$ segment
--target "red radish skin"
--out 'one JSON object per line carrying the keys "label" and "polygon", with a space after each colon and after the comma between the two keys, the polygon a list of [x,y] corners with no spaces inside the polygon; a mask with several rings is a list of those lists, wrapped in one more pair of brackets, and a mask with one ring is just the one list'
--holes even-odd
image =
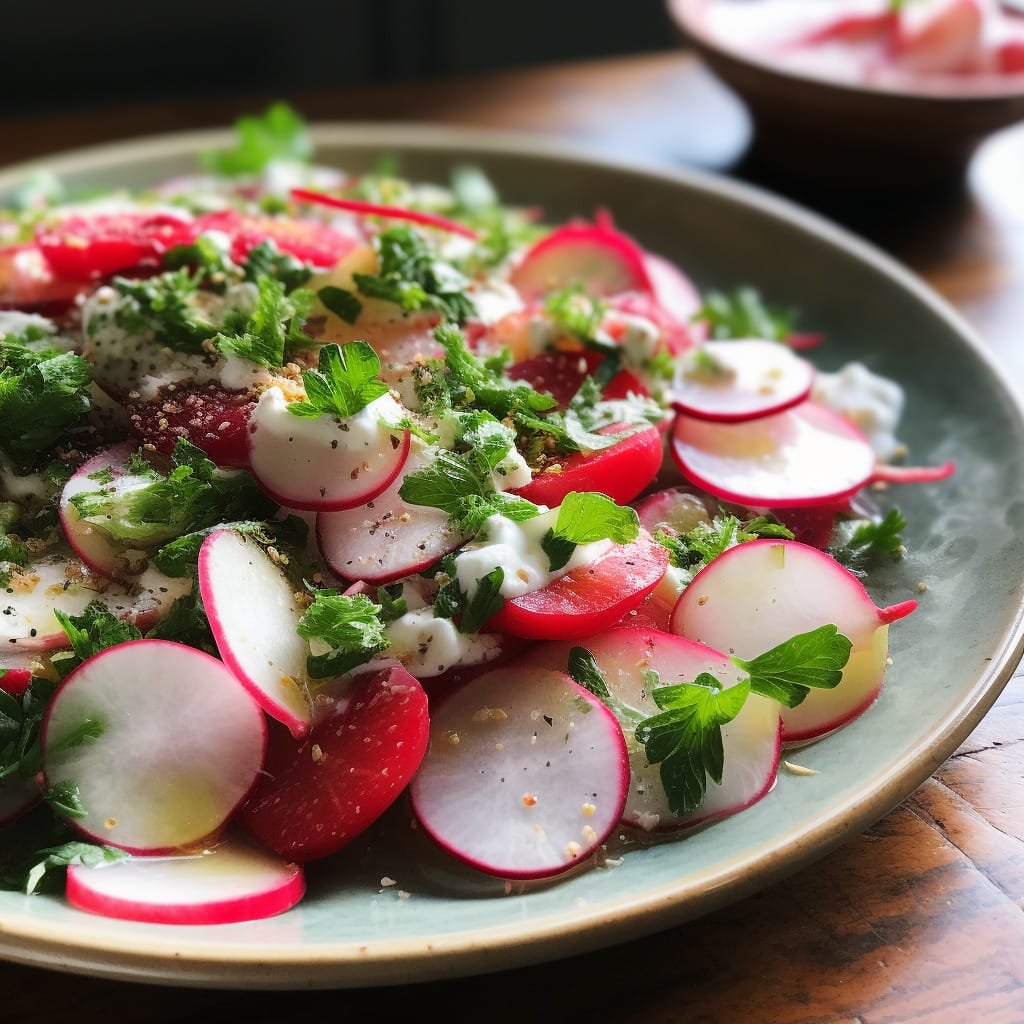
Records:
{"label": "red radish skin", "polygon": [[[643,747],[633,739],[636,722],[619,720],[626,736],[631,768],[630,791],[623,814],[623,823],[647,832],[671,832],[724,818],[750,807],[770,792],[776,782],[782,731],[778,703],[752,693],[737,718],[722,727],[724,771],[721,785],[709,780],[706,798],[697,810],[679,815],[670,810],[660,779],[660,768],[649,765]],[[660,713],[642,673],[645,669],[657,672],[663,685],[692,681],[706,671],[728,688],[746,678],[722,652],[661,630],[625,624],[577,643],[543,644],[530,653],[530,662],[558,667],[568,664],[568,655],[573,646],[584,646],[594,657],[614,699],[648,717]]]}
{"label": "red radish skin", "polygon": [[[257,779],[266,749],[266,720],[256,703],[221,662],[194,648],[164,640],[134,640],[105,649],[73,670],[52,695],[39,730],[45,786],[74,785],[87,812],[68,821],[86,837],[136,853],[165,853],[203,841],[216,832],[243,802]],[[91,721],[99,734],[82,744],[69,740]]]}
{"label": "red radish skin", "polygon": [[398,494],[405,476],[430,464],[430,452],[416,440],[402,475],[386,490],[365,505],[345,511],[318,514],[316,524],[317,543],[328,567],[342,579],[381,585],[426,569],[466,541],[468,537],[452,528],[447,513],[433,507],[409,505]]}
{"label": "red radish skin", "polygon": [[844,417],[808,400],[785,412],[742,423],[714,423],[679,414],[673,427],[671,449],[676,464],[687,479],[721,499],[755,507],[786,508],[842,503],[872,479],[876,469],[874,452],[861,432]]}
{"label": "red radish skin", "polygon": [[69,867],[65,893],[70,904],[80,910],[112,918],[149,923],[176,925],[215,925],[257,920],[280,914],[298,903],[306,891],[302,868],[236,841],[227,841],[198,854],[163,857],[134,857],[92,868],[79,865]]}
{"label": "red radish skin", "polygon": [[445,850],[480,871],[508,879],[533,879],[553,876],[580,864],[601,845],[618,822],[628,793],[629,763],[622,731],[613,715],[598,699],[557,670],[509,667],[484,674],[445,697],[435,710],[429,751],[410,789],[414,812],[425,831]]}
{"label": "red radish skin", "polygon": [[416,679],[399,666],[357,679],[347,697],[319,713],[306,740],[297,741],[281,728],[273,727],[263,774],[238,817],[249,832],[280,855],[303,862],[324,857],[341,848],[370,826],[400,795],[422,762],[429,738],[429,719],[426,694]]}
{"label": "red radish skin", "polygon": [[[261,397],[249,422],[248,455],[249,467],[262,489],[279,504],[306,511],[340,511],[362,506],[387,489],[401,473],[410,452],[411,436],[409,430],[389,428],[384,422],[365,422],[365,416],[373,411],[369,406],[354,416],[343,419],[325,414],[313,420],[289,414],[285,397],[279,388],[269,388]],[[381,414],[391,424],[401,419],[402,409],[388,395],[379,400],[388,404]]]}
{"label": "red radish skin", "polygon": [[138,572],[147,560],[147,552],[116,544],[99,528],[81,519],[70,500],[77,495],[102,489],[103,485],[90,477],[107,469],[115,480],[123,475],[127,460],[135,449],[133,445],[125,443],[111,448],[86,461],[69,479],[62,492],[59,505],[59,516],[66,538],[77,556],[92,570],[104,576],[114,578],[127,572]]}
{"label": "red radish skin", "polygon": [[[525,381],[531,384],[536,391],[549,393],[558,401],[558,410],[564,410],[588,377],[593,374],[604,358],[600,353],[589,351],[574,353],[555,353],[539,355],[509,367],[508,375],[511,379]],[[650,392],[641,381],[628,370],[620,370],[603,388],[603,397],[607,399],[625,398],[629,395],[647,396]]]}
{"label": "red radish skin", "polygon": [[673,263],[663,257],[647,251],[644,256],[644,264],[653,289],[654,296],[667,313],[682,324],[688,324],[703,305],[699,291],[690,279]]}
{"label": "red radish skin", "polygon": [[920,74],[949,73],[969,70],[981,53],[984,16],[979,0],[947,0],[938,6],[934,5],[919,19],[903,14],[891,48],[891,57],[903,67]]}
{"label": "red radish skin", "polygon": [[204,541],[198,557],[198,584],[206,617],[223,661],[268,715],[285,725],[297,740],[308,734],[312,716],[305,666],[307,647],[296,631],[303,609],[296,603],[293,586],[258,544],[228,529],[210,534]]}
{"label": "red radish skin", "polygon": [[915,467],[891,465],[878,465],[872,475],[871,482],[902,483],[924,483],[939,482],[950,478],[955,472],[955,464],[951,459],[939,466],[929,467]]}
{"label": "red radish skin", "polygon": [[777,342],[752,339],[707,341],[693,352],[709,357],[720,370],[720,375],[701,373],[698,363],[685,358],[672,384],[673,406],[687,415],[716,422],[741,422],[781,412],[806,400],[812,389],[814,370],[810,363],[794,354],[785,346]]}
{"label": "red radish skin", "polygon": [[663,577],[668,564],[668,551],[642,530],[639,537],[629,544],[615,545],[596,562],[567,573],[540,589],[506,601],[499,612],[488,621],[488,628],[528,639],[571,639],[593,635],[612,626],[631,610],[638,607]]}
{"label": "red radish skin", "polygon": [[911,599],[883,609],[876,607],[859,580],[827,554],[799,542],[765,539],[736,546],[699,571],[681,596],[672,615],[672,632],[749,659],[797,634],[833,623],[854,645],[840,684],[832,690],[815,690],[796,708],[783,708],[783,741],[788,743],[809,741],[834,730],[862,713],[880,693],[886,665],[888,625],[913,612],[917,603]]}
{"label": "red radish skin", "polygon": [[[595,452],[573,454],[559,461],[560,471],[556,472],[549,468],[535,476],[531,482],[512,492],[535,503],[556,508],[571,491],[600,491],[621,505],[630,502],[654,480],[662,465],[663,449],[660,431],[654,426],[644,426],[613,445]],[[619,424],[601,429],[598,433],[609,434],[623,431],[624,425]]]}
{"label": "red radish skin", "polygon": [[475,240],[479,238],[478,233],[467,226],[438,215],[404,208],[352,199],[344,199],[305,189],[293,189],[291,195],[297,201],[319,205],[367,216],[372,216],[405,221],[435,228]]}
{"label": "red radish skin", "polygon": [[861,44],[894,35],[899,28],[900,20],[898,12],[886,11],[877,13],[848,15],[839,16],[803,34],[790,45],[801,46],[813,46],[826,43],[839,42]]}
{"label": "red radish skin", "polygon": [[570,224],[557,229],[534,244],[511,273],[510,281],[526,301],[541,299],[552,292],[574,285],[581,285],[593,296],[607,296],[626,291],[652,292],[653,287],[645,262],[645,254],[630,237],[607,225]]}
{"label": "red radish skin", "polygon": [[204,384],[176,384],[173,389],[165,388],[151,401],[127,400],[126,405],[131,426],[143,444],[152,444],[159,453],[170,454],[178,437],[183,437],[198,447],[219,466],[225,468],[245,468],[248,464],[247,430],[256,401],[248,391],[229,391],[214,383]]}

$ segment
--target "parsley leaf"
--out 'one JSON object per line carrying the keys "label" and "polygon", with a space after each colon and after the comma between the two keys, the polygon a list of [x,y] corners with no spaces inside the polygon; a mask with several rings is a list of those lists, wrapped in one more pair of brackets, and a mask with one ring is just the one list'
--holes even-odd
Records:
{"label": "parsley leaf", "polygon": [[712,292],[706,294],[703,306],[694,316],[695,320],[708,322],[713,338],[753,338],[783,341],[792,333],[795,318],[793,313],[770,308],[764,304],[758,291],[749,287],[741,287],[731,294]]}
{"label": "parsley leaf", "polygon": [[328,648],[328,653],[310,655],[307,660],[307,669],[310,676],[316,678],[340,675],[368,661],[389,644],[381,620],[382,607],[363,594],[346,596],[335,590],[321,590],[316,592],[313,602],[299,621],[297,632],[303,638]]}
{"label": "parsley leaf", "polygon": [[302,345],[310,340],[300,332],[313,301],[313,293],[299,288],[287,295],[284,282],[265,276],[258,279],[258,301],[251,314],[231,313],[225,318],[224,329],[214,337],[213,343],[222,354],[241,358],[268,368],[283,366],[287,344]]}
{"label": "parsley leaf", "polygon": [[504,580],[504,570],[499,566],[478,580],[476,590],[466,604],[458,625],[459,631],[465,633],[478,632],[489,619],[500,611],[504,603],[500,590]]}
{"label": "parsley leaf", "polygon": [[90,387],[91,375],[89,364],[77,355],[62,352],[17,369],[10,364],[0,370],[0,447],[18,469],[30,469],[44,456],[52,457],[52,449],[67,432],[82,424],[91,407]]}
{"label": "parsley leaf", "polygon": [[804,633],[796,635],[749,661],[735,657],[731,658],[732,663],[749,675],[750,688],[753,692],[776,700],[789,707],[794,707],[801,703],[811,688],[833,689],[840,681],[852,649],[851,641],[832,623]]}
{"label": "parsley leaf", "polygon": [[376,598],[381,607],[380,616],[383,622],[390,623],[400,618],[408,612],[408,604],[403,592],[403,587],[401,583],[392,585],[381,586],[377,588]]}
{"label": "parsley leaf", "polygon": [[324,307],[344,321],[350,324],[354,324],[362,312],[362,304],[352,292],[333,285],[327,285],[317,290],[317,296]]}
{"label": "parsley leaf", "polygon": [[270,277],[282,282],[287,293],[291,293],[309,281],[312,276],[312,270],[291,254],[281,251],[272,239],[265,239],[251,249],[245,257],[244,272],[245,280],[257,283],[264,277]]}
{"label": "parsley leaf", "polygon": [[200,156],[203,166],[209,171],[230,176],[260,173],[273,160],[309,161],[314,150],[305,121],[287,104],[279,102],[269,107],[263,115],[242,117],[235,123],[236,143],[233,149],[203,152]]}
{"label": "parsley leaf", "polygon": [[627,506],[620,506],[606,496],[597,492],[569,492],[562,501],[555,524],[543,538],[541,545],[548,557],[551,571],[557,571],[567,564],[578,545],[609,539],[618,544],[625,544],[635,540],[639,533],[639,520],[635,510]]}
{"label": "parsley leaf", "polygon": [[588,296],[583,286],[578,284],[569,286],[550,295],[545,302],[545,312],[563,332],[586,343],[593,342],[597,339],[606,310],[605,304],[599,299]]}
{"label": "parsley leaf", "polygon": [[187,300],[196,291],[204,272],[200,270],[194,273],[186,266],[178,270],[165,273],[141,280],[114,278],[112,285],[125,300],[115,310],[113,316],[116,325],[129,333],[142,334],[151,330],[158,343],[185,353],[200,354],[204,351],[203,343],[218,333],[215,324]]}
{"label": "parsley leaf", "polygon": [[109,846],[91,844],[80,841],[71,841],[60,846],[43,849],[36,854],[38,860],[26,869],[24,876],[24,881],[16,887],[27,894],[39,893],[45,887],[56,884],[51,881],[55,873],[62,874],[67,867],[74,865],[93,867],[125,859],[129,855],[123,851]]}
{"label": "parsley leaf", "polygon": [[82,802],[78,785],[69,780],[62,780],[49,788],[44,794],[43,798],[57,813],[66,817],[83,818],[89,813]]}
{"label": "parsley leaf", "polygon": [[146,634],[147,638],[171,640],[214,654],[217,649],[205,613],[197,584],[193,583],[192,594],[177,598],[166,617],[159,622]]}
{"label": "parsley leaf", "polygon": [[908,523],[898,508],[891,508],[879,522],[864,523],[856,527],[846,542],[830,550],[833,557],[852,571],[860,574],[870,565],[886,558],[898,559],[906,553],[902,533]]}
{"label": "parsley leaf", "polygon": [[717,784],[721,784],[724,768],[724,755],[721,727],[734,719],[742,709],[751,689],[749,680],[724,689],[711,674],[701,673],[694,682],[653,688],[651,694],[662,713],[643,720],[635,731],[636,740],[643,746],[649,764],[660,764],[660,776],[672,813],[685,814],[697,809],[705,799],[709,778]]}
{"label": "parsley leaf", "polygon": [[606,703],[612,698],[603,672],[598,665],[591,651],[581,646],[575,646],[569,651],[568,660],[568,673],[575,682],[583,687]]}
{"label": "parsley leaf", "polygon": [[459,325],[475,314],[476,310],[466,291],[469,281],[454,265],[438,257],[430,248],[424,237],[407,225],[387,228],[374,238],[380,266],[380,275],[354,273],[353,279],[359,292],[366,297],[381,299],[393,303],[407,313],[422,310],[434,310]]}
{"label": "parsley leaf", "polygon": [[55,688],[54,684],[44,679],[33,676],[28,686],[21,695],[15,696],[0,689],[0,781],[15,773],[25,779],[39,770],[40,758],[38,741],[39,729],[46,706]]}
{"label": "parsley leaf", "polygon": [[200,549],[207,536],[220,529],[229,529],[252,538],[262,545],[274,544],[274,536],[269,532],[270,526],[266,521],[240,521],[219,523],[184,534],[165,544],[155,552],[151,560],[154,566],[167,576],[178,578],[193,574],[195,570]]}
{"label": "parsley leaf", "polygon": [[324,345],[319,351],[318,370],[303,370],[302,377],[306,393],[306,401],[289,403],[288,409],[294,415],[306,418],[315,418],[325,414],[346,418],[353,416],[375,400],[388,393],[388,386],[379,378],[380,360],[373,348],[366,342],[354,341],[341,346],[334,344]]}
{"label": "parsley leaf", "polygon": [[67,636],[73,652],[53,656],[53,663],[59,674],[63,677],[80,664],[100,651],[127,641],[140,639],[143,635],[131,622],[117,618],[100,601],[92,601],[80,615],[71,616],[55,608],[53,612]]}

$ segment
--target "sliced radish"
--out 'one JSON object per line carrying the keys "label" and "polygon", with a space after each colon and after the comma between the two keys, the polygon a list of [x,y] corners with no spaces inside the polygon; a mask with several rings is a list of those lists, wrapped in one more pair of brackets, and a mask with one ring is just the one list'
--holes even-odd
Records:
{"label": "sliced radish", "polygon": [[281,729],[273,729],[263,774],[241,812],[240,821],[256,837],[279,854],[302,861],[324,857],[345,845],[376,820],[399,796],[419,766],[428,744],[429,724],[426,695],[417,680],[398,666],[357,679],[348,695],[319,712],[308,737],[300,743]]}
{"label": "sliced radish", "polygon": [[688,324],[703,305],[699,291],[690,279],[673,263],[661,256],[647,251],[644,255],[644,262],[647,273],[653,287],[654,296],[667,313],[682,324]]}
{"label": "sliced radish", "polygon": [[444,699],[433,715],[429,750],[411,788],[412,805],[422,826],[446,850],[477,869],[499,877],[525,879],[553,876],[584,860],[603,842],[620,818],[628,791],[629,763],[622,731],[611,712],[594,696],[571,681],[564,673],[542,668],[527,669],[506,668],[479,676]]}
{"label": "sliced radish", "polygon": [[791,45],[802,46],[811,46],[835,42],[860,44],[874,41],[893,34],[897,31],[900,23],[900,16],[896,10],[874,13],[840,15],[808,31],[794,40]]}
{"label": "sliced radish", "polygon": [[165,852],[204,840],[219,829],[251,789],[262,764],[266,741],[266,721],[257,704],[223,664],[200,650],[164,640],[137,640],[108,648],[84,662],[65,679],[49,703],[40,732],[43,767],[47,786],[76,786],[86,813],[71,822],[94,840],[137,852]]}
{"label": "sliced radish", "polygon": [[[537,391],[550,393],[558,402],[557,409],[564,409],[577,393],[587,377],[593,374],[604,359],[603,355],[594,351],[548,353],[533,357],[509,367],[508,375],[511,379],[528,381]],[[627,398],[630,394],[645,396],[650,393],[642,382],[629,370],[620,370],[606,384],[602,393],[605,399]]]}
{"label": "sliced radish", "polygon": [[676,487],[655,492],[636,504],[636,509],[641,525],[653,535],[657,530],[668,528],[680,534],[688,533],[699,525],[710,523],[718,502],[686,487]]}
{"label": "sliced radish", "polygon": [[761,417],[782,411],[803,401],[810,395],[814,374],[812,365],[778,342],[754,339],[706,342],[684,357],[672,385],[673,403],[677,409],[693,417],[720,422],[736,422]]}
{"label": "sliced radish", "polygon": [[859,430],[840,415],[810,401],[774,415],[740,423],[715,423],[680,414],[672,430],[672,454],[679,468],[690,481],[722,499],[752,506],[778,508],[840,502],[854,494],[871,479],[875,469],[875,454]]}
{"label": "sliced radish", "polygon": [[386,489],[399,474],[410,452],[410,432],[393,426],[402,418],[402,409],[387,393],[355,415],[343,419],[325,414],[313,419],[291,415],[281,388],[271,387],[262,394],[249,423],[249,465],[260,486],[278,503],[303,510],[328,511],[348,509],[364,504]]}
{"label": "sliced radish", "polygon": [[[66,538],[78,557],[92,570],[108,577],[112,577],[140,571],[148,560],[148,551],[115,541],[98,525],[81,518],[71,499],[81,494],[101,490],[107,493],[122,493],[132,487],[150,483],[152,479],[135,477],[126,472],[127,461],[135,447],[126,443],[111,448],[86,461],[67,481],[60,497],[59,514]],[[104,482],[96,477],[104,474],[109,478]]]}
{"label": "sliced radish", "polygon": [[[535,503],[554,507],[560,505],[565,496],[572,491],[600,491],[621,505],[630,502],[649,485],[661,468],[663,453],[661,435],[656,426],[646,425],[614,444],[597,451],[573,453],[535,476],[530,483],[513,492]],[[609,434],[624,431],[624,425],[618,424],[601,429],[598,433]]]}
{"label": "sliced radish", "polygon": [[881,464],[876,467],[871,480],[891,483],[924,483],[937,482],[950,478],[955,472],[955,464],[951,459],[938,466],[908,466]]}
{"label": "sliced radish", "polygon": [[901,65],[918,73],[953,73],[969,68],[981,50],[984,19],[984,14],[979,0],[946,0],[938,5],[932,4],[917,18],[911,6],[901,19],[899,30],[892,46],[892,55]]}
{"label": "sliced radish", "polygon": [[917,604],[911,600],[883,609],[876,607],[860,581],[827,554],[799,542],[764,539],[732,547],[700,571],[681,596],[672,616],[672,632],[744,658],[753,658],[793,636],[832,623],[854,645],[840,684],[832,690],[813,690],[797,708],[782,708],[784,742],[806,741],[836,729],[862,712],[875,700],[881,688],[886,664],[888,624],[911,613]]}
{"label": "sliced radish", "polygon": [[133,857],[94,867],[75,865],[68,868],[66,894],[70,903],[79,909],[113,918],[159,924],[214,925],[256,920],[282,913],[298,903],[306,890],[302,868],[242,843],[228,840],[198,854],[166,857]]}
{"label": "sliced radish", "polygon": [[606,296],[627,291],[652,292],[652,284],[645,260],[645,254],[631,238],[608,225],[569,224],[555,230],[532,246],[513,270],[510,279],[512,284],[526,300],[540,299],[552,292],[574,285],[581,285],[593,296]]}
{"label": "sliced radish", "polygon": [[444,217],[422,211],[352,199],[344,199],[305,189],[297,188],[290,191],[295,200],[329,207],[362,215],[401,220],[439,229],[475,240],[479,237],[477,232],[465,225]]}
{"label": "sliced radish", "polygon": [[539,589],[505,601],[500,611],[488,621],[488,628],[529,639],[571,639],[593,635],[615,624],[627,613],[638,606],[664,576],[668,561],[668,551],[642,530],[636,540],[624,545],[615,544],[595,562],[573,570]]}
{"label": "sliced radish", "polygon": [[66,635],[53,613],[54,608],[72,616],[81,614],[91,602],[98,601],[119,618],[131,620],[142,630],[149,629],[168,613],[175,600],[191,593],[191,581],[187,578],[171,579],[150,566],[141,576],[117,583],[91,572],[79,562],[58,556],[45,559],[12,573],[6,589],[0,593],[0,644],[7,650],[26,652],[56,650],[69,646]]}
{"label": "sliced radish", "polygon": [[429,465],[432,460],[431,451],[417,441],[400,477],[383,492],[362,507],[340,512],[320,513],[317,517],[317,537],[322,555],[332,572],[349,581],[362,580],[376,584],[386,583],[423,570],[465,542],[469,538],[452,527],[447,513],[434,507],[409,505],[398,494],[405,476]]}
{"label": "sliced radish", "polygon": [[232,530],[220,530],[206,537],[198,557],[198,585],[210,627],[223,661],[269,715],[284,724],[298,740],[307,734],[313,715],[307,687],[306,645],[296,631],[302,611],[295,598],[295,587],[259,545]]}
{"label": "sliced radish", "polygon": [[[704,645],[661,631],[624,625],[578,643],[593,655],[614,700],[639,714],[635,716],[618,715],[626,737],[632,776],[622,821],[646,831],[669,831],[728,816],[751,806],[770,791],[776,779],[781,738],[781,723],[778,703],[751,693],[738,716],[722,727],[724,770],[721,785],[709,780],[705,800],[696,811],[680,815],[672,812],[660,780],[660,767],[649,765],[643,747],[633,738],[637,721],[659,713],[642,672],[651,669],[659,674],[662,685],[693,681],[702,673],[710,673],[726,688],[747,678],[724,654]],[[571,643],[542,645],[531,652],[530,661],[560,667],[567,664]]]}

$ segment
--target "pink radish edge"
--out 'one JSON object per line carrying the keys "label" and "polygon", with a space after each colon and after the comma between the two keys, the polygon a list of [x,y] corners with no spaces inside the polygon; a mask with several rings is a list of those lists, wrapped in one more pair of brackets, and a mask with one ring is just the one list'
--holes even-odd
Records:
{"label": "pink radish edge", "polygon": [[871,482],[904,483],[925,483],[942,481],[954,475],[956,469],[954,461],[950,459],[938,466],[926,466],[922,467],[910,466],[878,465],[871,477]]}
{"label": "pink radish edge", "polygon": [[467,226],[441,216],[406,208],[351,199],[344,199],[307,189],[295,188],[291,190],[292,198],[299,201],[365,215],[401,220],[436,228],[475,240],[479,238],[478,233]]}

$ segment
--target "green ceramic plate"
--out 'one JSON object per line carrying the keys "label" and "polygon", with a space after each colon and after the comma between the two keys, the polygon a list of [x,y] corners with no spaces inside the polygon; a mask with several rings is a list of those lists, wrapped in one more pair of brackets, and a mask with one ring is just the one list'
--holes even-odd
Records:
{"label": "green ceramic plate", "polygon": [[[541,203],[555,219],[608,206],[624,229],[681,263],[703,287],[756,283],[775,302],[802,308],[805,323],[828,331],[828,343],[815,358],[826,370],[854,357],[905,384],[908,412],[900,432],[917,463],[957,460],[958,474],[944,484],[905,488],[898,499],[910,522],[907,560],[872,580],[873,596],[884,605],[916,594],[919,580],[928,583],[919,612],[891,631],[893,664],[881,700],[847,729],[800,752],[799,761],[820,771],[814,776],[783,775],[774,791],[754,808],[681,840],[624,851],[620,866],[591,870],[538,889],[505,893],[500,884],[458,877],[396,813],[370,837],[310,872],[310,894],[298,908],[276,919],[250,924],[202,928],[140,925],[90,916],[68,908],[58,899],[0,893],[0,955],[23,962],[114,977],[192,984],[280,987],[391,984],[515,967],[618,942],[691,918],[764,886],[837,846],[886,812],[922,782],[976,725],[1013,671],[1022,651],[1024,420],[1009,387],[963,322],[917,280],[874,249],[794,206],[742,186],[689,172],[637,169],[570,154],[550,142],[426,127],[323,126],[315,132],[322,162],[363,169],[382,153],[395,153],[409,177],[443,180],[453,162],[471,161],[484,167],[510,202]],[[46,164],[75,187],[143,186],[193,169],[196,150],[228,143],[226,132],[140,141],[57,157]],[[26,167],[0,174],[0,196],[25,174]],[[380,891],[384,875],[399,883]]]}

